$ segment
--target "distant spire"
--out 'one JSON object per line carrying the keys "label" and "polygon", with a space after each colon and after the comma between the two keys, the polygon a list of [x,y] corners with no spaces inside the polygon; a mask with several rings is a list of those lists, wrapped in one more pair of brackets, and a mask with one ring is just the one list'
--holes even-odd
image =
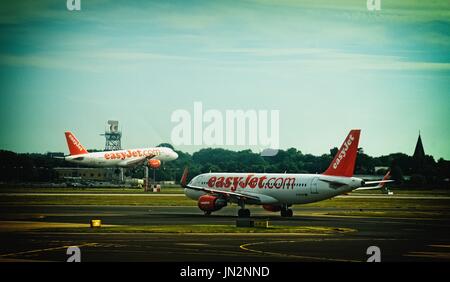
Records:
{"label": "distant spire", "polygon": [[414,173],[418,173],[423,174],[425,166],[425,154],[422,141],[421,139],[420,130],[417,142],[413,156],[413,163],[412,172]]}
{"label": "distant spire", "polygon": [[413,158],[417,160],[422,160],[425,156],[422,140],[421,141],[420,129],[419,131],[419,135],[415,149],[414,153]]}

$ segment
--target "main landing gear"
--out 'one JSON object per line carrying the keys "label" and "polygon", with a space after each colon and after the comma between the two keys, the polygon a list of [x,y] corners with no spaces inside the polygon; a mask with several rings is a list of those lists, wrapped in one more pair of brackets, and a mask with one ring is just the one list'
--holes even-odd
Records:
{"label": "main landing gear", "polygon": [[246,218],[250,217],[250,210],[248,209],[239,209],[238,212],[238,217],[241,217]]}
{"label": "main landing gear", "polygon": [[243,218],[249,218],[251,214],[249,209],[245,209],[245,204],[246,203],[243,202],[239,203],[239,206],[242,208],[238,210],[238,217]]}
{"label": "main landing gear", "polygon": [[280,212],[282,217],[291,217],[293,216],[293,212],[291,208],[290,210],[287,205],[283,205],[285,206],[282,206],[282,208]]}

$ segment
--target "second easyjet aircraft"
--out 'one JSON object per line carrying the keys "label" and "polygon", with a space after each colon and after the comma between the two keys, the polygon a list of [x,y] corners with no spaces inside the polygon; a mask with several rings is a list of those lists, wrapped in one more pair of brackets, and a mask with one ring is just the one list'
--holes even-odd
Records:
{"label": "second easyjet aircraft", "polygon": [[135,149],[112,151],[89,153],[78,140],[69,130],[65,134],[70,153],[70,156],[66,156],[64,160],[86,166],[101,167],[130,167],[155,161],[155,162],[168,161],[174,160],[178,158],[178,154],[169,148],[163,147],[159,147]]}

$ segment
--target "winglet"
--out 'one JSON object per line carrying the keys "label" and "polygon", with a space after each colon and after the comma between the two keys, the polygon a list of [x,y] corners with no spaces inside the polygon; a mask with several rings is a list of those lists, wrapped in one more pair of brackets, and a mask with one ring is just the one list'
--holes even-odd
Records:
{"label": "winglet", "polygon": [[354,129],[349,132],[347,137],[334,158],[327,170],[322,174],[332,176],[338,176],[353,177],[354,170],[357,154],[358,146],[360,135],[361,129]]}
{"label": "winglet", "polygon": [[186,183],[189,170],[188,167],[185,167],[182,177],[180,181],[180,183],[183,188],[187,187]]}
{"label": "winglet", "polygon": [[355,189],[356,190],[367,190],[382,189],[386,189],[385,187],[386,183],[390,182],[394,182],[394,180],[389,180],[390,176],[390,171],[388,171],[381,181],[368,181],[363,184],[366,185],[377,184],[376,186],[362,187]]}
{"label": "winglet", "polygon": [[391,171],[389,169],[386,174],[383,178],[381,183],[380,184],[380,188],[383,188],[387,182],[386,180],[389,180]]}

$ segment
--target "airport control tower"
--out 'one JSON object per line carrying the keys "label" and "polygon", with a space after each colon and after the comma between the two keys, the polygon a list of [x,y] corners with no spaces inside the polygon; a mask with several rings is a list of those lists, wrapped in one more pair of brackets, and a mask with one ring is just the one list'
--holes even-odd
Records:
{"label": "airport control tower", "polygon": [[103,133],[100,135],[105,136],[106,141],[105,144],[105,151],[108,151],[121,150],[121,139],[122,133],[119,129],[119,121],[112,120],[108,120],[104,135]]}

